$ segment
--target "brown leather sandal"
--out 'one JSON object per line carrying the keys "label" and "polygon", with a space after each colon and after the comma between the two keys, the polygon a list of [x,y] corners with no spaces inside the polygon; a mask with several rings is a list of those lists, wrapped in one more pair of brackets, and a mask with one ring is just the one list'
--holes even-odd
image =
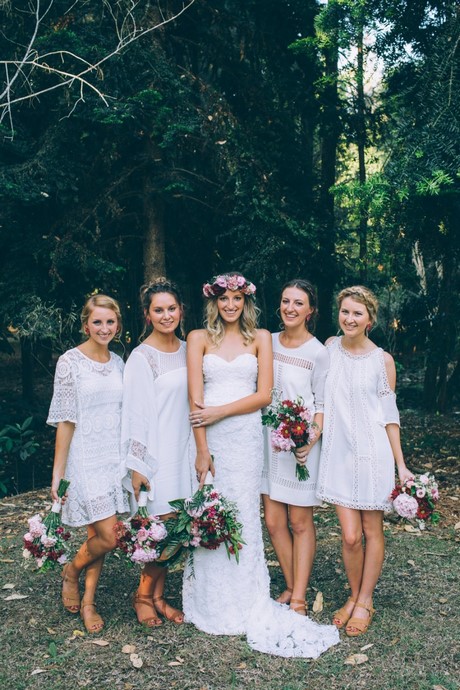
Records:
{"label": "brown leather sandal", "polygon": [[142,619],[138,618],[138,622],[143,625],[150,628],[155,627],[162,625],[162,620],[158,617],[157,612],[150,595],[142,595],[135,591],[132,601],[132,606],[137,615],[137,610],[136,605],[141,604],[148,607],[152,609],[153,615]]}
{"label": "brown leather sandal", "polygon": [[372,621],[375,610],[372,606],[372,603],[368,605],[361,602],[355,602],[355,608],[358,607],[363,608],[368,611],[369,615],[367,619],[353,617],[349,619],[346,629],[346,634],[351,637],[356,637],[366,633]]}
{"label": "brown leather sandal", "polygon": [[285,592],[288,592],[290,596],[291,594],[292,596],[293,589],[290,587],[286,586],[285,588],[277,598],[276,600],[278,603],[289,604],[291,599],[291,597],[289,596],[289,600],[287,601],[280,601],[283,596]]}
{"label": "brown leather sandal", "polygon": [[[290,605],[290,610],[292,610],[300,615],[305,615],[306,617],[308,610],[308,604],[306,600],[292,599],[291,598]],[[292,604],[300,604],[297,606],[292,606]]]}
{"label": "brown leather sandal", "polygon": [[[80,610],[81,602],[78,582],[78,578],[71,578],[67,573],[68,563],[62,568],[61,576],[63,580],[62,585],[62,592],[61,597],[64,608],[71,614],[77,614]],[[68,586],[65,585],[72,585]]]}
{"label": "brown leather sandal", "polygon": [[[80,611],[80,615],[83,622],[88,633],[93,634],[101,632],[104,627],[104,622],[100,615],[96,612],[96,606],[94,602],[84,602],[84,599],[81,603]],[[87,609],[94,609],[91,611],[87,611]]]}
{"label": "brown leather sandal", "polygon": [[[351,616],[353,611],[349,613],[345,607],[348,602],[352,601],[355,605],[356,601],[351,595],[347,600],[346,604],[338,610],[333,614],[332,623],[339,629],[343,628],[348,622]],[[339,621],[338,623],[335,621]]]}
{"label": "brown leather sandal", "polygon": [[[158,612],[168,620],[173,622],[178,625],[182,624],[184,621],[184,613],[168,604],[163,595],[153,598],[153,602],[155,607]],[[167,614],[167,607],[173,611],[173,613]],[[157,602],[162,602],[161,608]]]}

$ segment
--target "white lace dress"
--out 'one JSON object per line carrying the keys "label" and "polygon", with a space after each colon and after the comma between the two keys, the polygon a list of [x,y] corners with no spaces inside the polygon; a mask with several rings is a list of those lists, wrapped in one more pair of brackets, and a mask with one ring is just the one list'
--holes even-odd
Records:
{"label": "white lace dress", "polygon": [[120,461],[120,423],[122,395],[123,360],[117,355],[110,352],[110,360],[106,363],[95,362],[82,353],[78,348],[73,348],[62,355],[58,360],[55,373],[54,390],[47,423],[53,426],[65,421],[74,422],[75,428],[68,454],[65,476],[70,482],[67,499],[62,509],[62,519],[65,524],[75,527],[86,525],[128,510],[128,501],[119,479],[118,469]]}
{"label": "white lace dress", "polygon": [[186,344],[181,341],[178,351],[170,353],[160,351],[144,342],[133,350],[125,366],[121,437],[123,458],[121,471],[125,488],[132,492],[130,471],[135,470],[146,476],[151,485],[148,507],[152,514],[161,515],[171,512],[168,501],[189,496],[191,492],[191,487],[188,457],[188,449],[191,430],[188,416],[189,412],[186,364]]}
{"label": "white lace dress", "polygon": [[[272,335],[274,365],[274,388],[279,391],[282,399],[293,399],[301,395],[313,418],[314,414],[324,410],[324,387],[329,364],[329,356],[326,348],[314,337],[299,347],[295,348],[285,348],[280,341],[278,332]],[[277,452],[272,449],[270,440],[271,428],[264,427],[264,466],[262,476],[262,493],[269,495],[271,499],[290,505],[301,506],[319,506],[322,502],[316,496],[321,440],[316,443],[308,455],[307,466],[310,477],[305,481],[299,481],[295,475],[296,461],[293,452]]]}
{"label": "white lace dress", "polygon": [[[263,461],[263,440],[260,411],[251,414],[229,417],[207,428],[208,446],[215,459],[215,486],[229,499],[237,503],[245,543],[240,553],[240,563],[228,558],[225,548],[209,551],[199,548],[194,553],[193,568],[188,564],[184,572],[183,604],[186,620],[205,632],[218,635],[231,635],[246,634],[248,645],[259,651],[283,657],[304,657],[315,658],[340,640],[335,626],[322,626],[289,610],[287,606],[278,604],[269,598],[269,573],[265,562],[260,513],[260,490]],[[205,404],[210,406],[228,403],[254,393],[257,379],[257,358],[248,352],[229,362],[213,354],[205,354],[203,363]],[[192,451],[190,461],[196,460]]]}
{"label": "white lace dress", "polygon": [[336,338],[328,345],[331,361],[329,373],[326,380],[324,428],[317,497],[329,503],[360,510],[386,510],[390,509],[389,496],[395,484],[395,464],[385,425],[391,423],[399,424],[399,415],[396,404],[396,396],[390,387],[386,373],[383,350],[379,347],[363,355],[353,355],[341,346],[341,338]]}

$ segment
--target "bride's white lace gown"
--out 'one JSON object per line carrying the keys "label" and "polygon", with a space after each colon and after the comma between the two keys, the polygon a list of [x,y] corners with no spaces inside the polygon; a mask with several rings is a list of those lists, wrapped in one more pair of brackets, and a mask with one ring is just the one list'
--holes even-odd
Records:
{"label": "bride's white lace gown", "polygon": [[[246,634],[249,645],[259,651],[285,657],[316,657],[339,641],[338,630],[332,625],[320,625],[291,611],[286,607],[270,599],[268,570],[265,562],[260,513],[260,492],[263,461],[263,439],[260,411],[254,413],[227,418],[207,428],[208,447],[215,460],[215,474],[214,485],[229,499],[237,504],[245,542],[240,554],[240,562],[229,558],[224,547],[211,551],[196,549],[193,559],[193,568],[188,564],[184,574],[183,607],[187,620],[206,633],[228,635]],[[228,362],[215,354],[205,354],[203,363],[205,404],[211,406],[225,404],[256,392],[257,358],[247,352]],[[193,465],[190,472],[194,478],[195,473]],[[191,452],[191,464],[196,459]]]}

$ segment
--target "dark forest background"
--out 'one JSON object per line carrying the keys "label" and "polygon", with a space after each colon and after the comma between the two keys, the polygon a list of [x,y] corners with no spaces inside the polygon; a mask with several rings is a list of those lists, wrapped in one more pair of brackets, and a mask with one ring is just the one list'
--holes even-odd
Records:
{"label": "dark forest background", "polygon": [[[361,282],[376,290],[382,307],[374,339],[395,355],[401,371],[411,372],[417,383],[417,405],[433,413],[451,411],[458,401],[459,362],[460,86],[460,9],[453,0],[329,0],[192,0],[187,7],[175,0],[156,3],[125,0],[0,0],[0,291],[0,337],[3,388],[0,418],[0,460],[31,442],[47,411],[54,357],[77,340],[79,310],[86,296],[97,289],[120,299],[125,320],[124,352],[135,346],[140,328],[137,292],[145,279],[165,274],[180,283],[186,296],[188,328],[201,324],[201,284],[217,272],[238,268],[256,283],[265,327],[278,329],[276,310],[281,284],[294,276],[306,277],[318,286],[321,316],[317,333],[321,340],[335,332],[334,295],[340,287]],[[1,440],[15,437],[16,447]],[[35,417],[22,432],[23,420]]]}

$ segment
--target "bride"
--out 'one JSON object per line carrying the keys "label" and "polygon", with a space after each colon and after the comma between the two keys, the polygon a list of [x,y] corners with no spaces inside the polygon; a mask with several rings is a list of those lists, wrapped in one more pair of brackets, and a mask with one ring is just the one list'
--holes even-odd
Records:
{"label": "bride", "polygon": [[191,412],[190,416],[196,444],[196,454],[193,472],[201,488],[209,470],[214,477],[214,484],[228,499],[237,503],[244,541],[238,564],[235,559],[229,560],[225,548],[209,551],[199,548],[194,554],[193,565],[189,564],[184,574],[183,607],[186,619],[208,634],[246,635],[252,649],[285,657],[316,657],[339,640],[335,626],[321,626],[270,599],[268,570],[265,562],[260,515],[260,493],[263,462],[263,440],[260,409],[270,403],[273,375],[271,337],[268,331],[256,328],[258,312],[254,299],[255,286],[239,273],[228,273],[214,278],[203,286],[203,293],[207,299],[205,328],[191,332],[188,339],[187,360]]}

